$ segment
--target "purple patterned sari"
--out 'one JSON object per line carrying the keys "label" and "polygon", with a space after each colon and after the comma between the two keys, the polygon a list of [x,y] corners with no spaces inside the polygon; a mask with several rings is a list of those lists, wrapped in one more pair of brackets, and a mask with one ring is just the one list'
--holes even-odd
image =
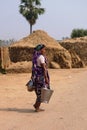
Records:
{"label": "purple patterned sari", "polygon": [[[37,59],[41,54],[37,51],[35,49],[33,56],[32,65],[33,63],[32,68],[32,75],[34,83],[35,88],[35,92],[37,96],[37,100],[35,101],[40,102],[41,102],[41,88],[45,87],[49,88],[50,85],[48,84],[46,84],[44,75],[44,71],[43,67],[41,67],[37,66]],[[49,80],[49,84],[50,83],[49,74],[48,73],[48,69],[47,71],[47,76]],[[44,56],[45,60],[45,64],[47,65],[47,58],[45,57]]]}

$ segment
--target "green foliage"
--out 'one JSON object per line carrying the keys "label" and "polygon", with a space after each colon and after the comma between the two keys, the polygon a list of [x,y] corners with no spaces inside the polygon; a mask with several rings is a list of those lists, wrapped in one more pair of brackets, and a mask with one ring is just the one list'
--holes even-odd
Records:
{"label": "green foliage", "polygon": [[87,29],[85,30],[84,31],[84,35],[87,36]]}
{"label": "green foliage", "polygon": [[71,38],[74,38],[87,36],[87,30],[81,29],[73,29],[71,34]]}
{"label": "green foliage", "polygon": [[40,0],[21,0],[21,3],[19,7],[20,8],[19,11],[26,19],[29,23],[30,25],[30,33],[32,33],[32,24],[33,26],[36,22],[36,20],[37,20],[39,15],[44,14],[45,10],[44,8],[40,8],[41,4]]}

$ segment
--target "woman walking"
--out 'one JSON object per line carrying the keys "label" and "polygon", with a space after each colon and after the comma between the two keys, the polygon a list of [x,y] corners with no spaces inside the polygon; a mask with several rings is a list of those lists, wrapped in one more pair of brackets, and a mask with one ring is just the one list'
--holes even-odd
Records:
{"label": "woman walking", "polygon": [[32,63],[33,63],[32,70],[32,78],[34,82],[36,97],[37,97],[36,100],[35,104],[33,105],[35,109],[36,112],[40,111],[41,109],[40,110],[41,100],[41,89],[45,87],[47,87],[49,89],[50,84],[49,73],[48,75],[47,64],[47,59],[45,53],[46,50],[44,49],[46,48],[44,44],[41,44],[37,45],[34,49],[34,51]]}

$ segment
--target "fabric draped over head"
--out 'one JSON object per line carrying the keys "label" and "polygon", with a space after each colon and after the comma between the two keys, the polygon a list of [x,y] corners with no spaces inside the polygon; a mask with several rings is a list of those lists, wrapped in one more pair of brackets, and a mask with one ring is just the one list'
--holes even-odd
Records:
{"label": "fabric draped over head", "polygon": [[45,47],[45,45],[43,44],[38,44],[34,49],[34,50],[39,51]]}

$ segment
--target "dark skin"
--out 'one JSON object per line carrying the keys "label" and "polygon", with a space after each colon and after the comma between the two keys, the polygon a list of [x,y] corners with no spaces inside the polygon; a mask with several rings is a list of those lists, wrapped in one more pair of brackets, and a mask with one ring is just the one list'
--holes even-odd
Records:
{"label": "dark skin", "polygon": [[40,65],[43,67],[44,71],[45,82],[48,84],[49,84],[49,81],[47,75],[46,65],[44,63]]}
{"label": "dark skin", "polygon": [[[44,63],[40,65],[43,67],[44,71],[45,82],[48,84],[49,84],[49,81],[47,75],[47,71],[46,64]],[[44,48],[40,50],[40,53],[43,55],[45,55],[45,46]]]}

